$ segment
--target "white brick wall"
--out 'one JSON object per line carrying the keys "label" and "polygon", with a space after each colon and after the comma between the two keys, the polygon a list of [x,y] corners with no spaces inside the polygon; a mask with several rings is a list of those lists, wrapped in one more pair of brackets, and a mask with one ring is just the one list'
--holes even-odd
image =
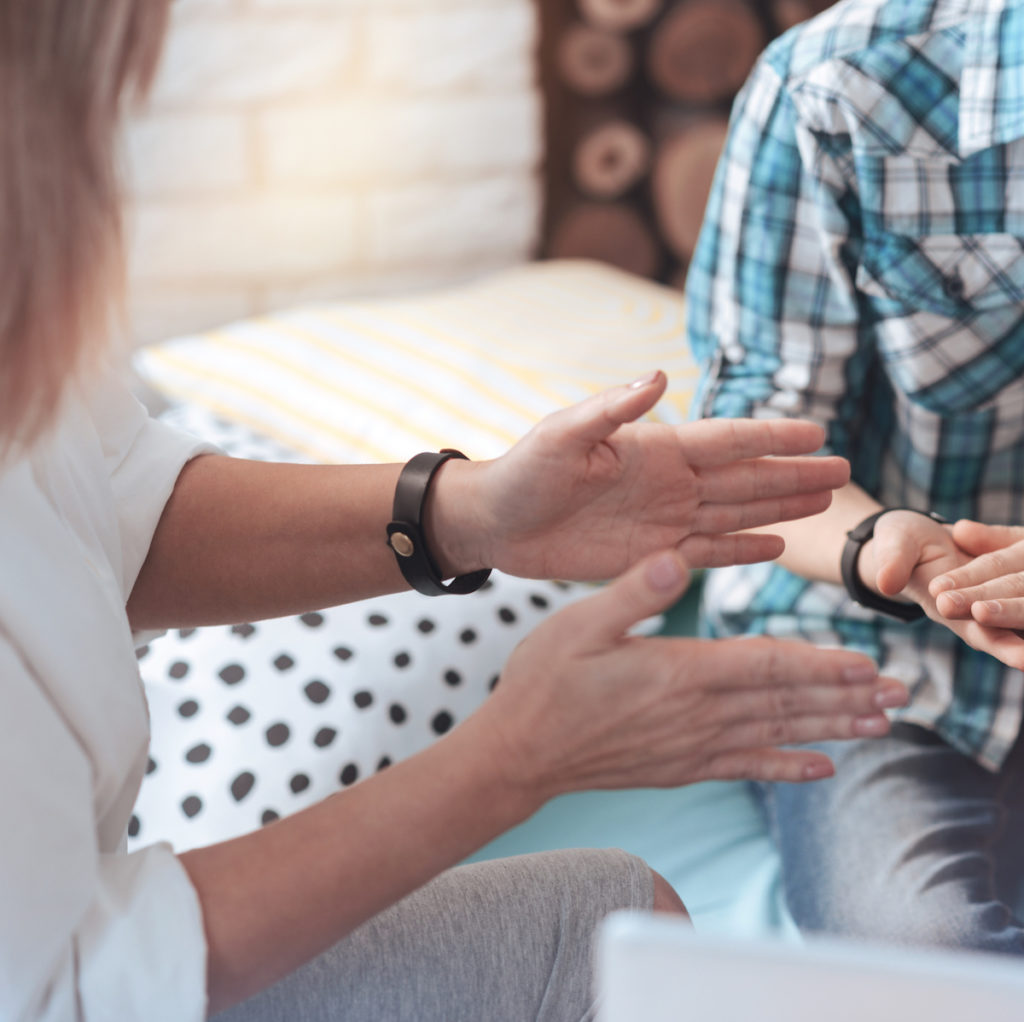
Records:
{"label": "white brick wall", "polygon": [[127,125],[123,150],[130,197],[130,309],[135,339],[144,342],[301,301],[410,290],[461,279],[529,257],[539,220],[540,102],[534,83],[535,31],[532,0],[178,0],[164,61],[148,110]]}

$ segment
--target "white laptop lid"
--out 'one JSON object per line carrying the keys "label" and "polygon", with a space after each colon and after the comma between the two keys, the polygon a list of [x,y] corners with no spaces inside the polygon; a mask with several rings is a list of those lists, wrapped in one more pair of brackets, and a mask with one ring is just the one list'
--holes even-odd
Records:
{"label": "white laptop lid", "polygon": [[997,955],[916,950],[834,941],[816,941],[802,945],[701,936],[689,926],[666,916],[621,912],[607,918],[600,933],[597,968],[601,1005],[598,1022],[918,1022],[1022,1022],[1024,1018],[1024,962]]}

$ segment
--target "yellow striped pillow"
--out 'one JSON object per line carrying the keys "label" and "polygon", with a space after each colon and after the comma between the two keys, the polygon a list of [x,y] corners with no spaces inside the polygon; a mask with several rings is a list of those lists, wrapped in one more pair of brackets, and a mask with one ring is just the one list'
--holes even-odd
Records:
{"label": "yellow striped pillow", "polygon": [[671,424],[686,421],[697,372],[685,343],[683,298],[678,292],[596,263],[569,261],[530,264],[457,289],[397,299],[322,305],[249,320],[141,350],[137,367],[148,382],[174,400],[190,401],[268,436],[312,460],[326,462],[404,461],[420,450],[456,445],[473,459],[499,455],[545,414],[611,385],[630,381],[656,367],[667,371],[671,387],[652,417]]}

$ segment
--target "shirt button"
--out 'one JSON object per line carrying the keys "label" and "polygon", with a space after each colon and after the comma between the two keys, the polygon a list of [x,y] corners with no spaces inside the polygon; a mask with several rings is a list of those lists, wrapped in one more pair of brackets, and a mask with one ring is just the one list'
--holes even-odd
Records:
{"label": "shirt button", "polygon": [[954,271],[951,275],[947,276],[944,280],[943,287],[945,292],[948,297],[954,300],[959,301],[963,300],[965,292],[965,285],[963,279],[958,271]]}

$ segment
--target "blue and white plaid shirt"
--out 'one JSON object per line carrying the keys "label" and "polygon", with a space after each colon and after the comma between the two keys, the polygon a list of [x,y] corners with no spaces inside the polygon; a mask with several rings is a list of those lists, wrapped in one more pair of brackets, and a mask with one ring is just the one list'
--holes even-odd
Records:
{"label": "blue and white plaid shirt", "polygon": [[[884,505],[903,505],[996,523],[1024,523],[1024,0],[846,0],[772,44],[740,96],[688,281],[690,341],[705,369],[698,407],[705,416],[808,416],[827,427],[829,449],[851,459],[854,480]],[[1024,704],[1024,676],[971,649],[938,624],[900,624],[855,606],[840,586],[810,583],[773,564],[711,572],[706,592],[706,622],[712,634],[765,633],[863,649],[913,687],[914,697],[903,718],[926,725],[987,767],[999,766],[1017,735]]]}

